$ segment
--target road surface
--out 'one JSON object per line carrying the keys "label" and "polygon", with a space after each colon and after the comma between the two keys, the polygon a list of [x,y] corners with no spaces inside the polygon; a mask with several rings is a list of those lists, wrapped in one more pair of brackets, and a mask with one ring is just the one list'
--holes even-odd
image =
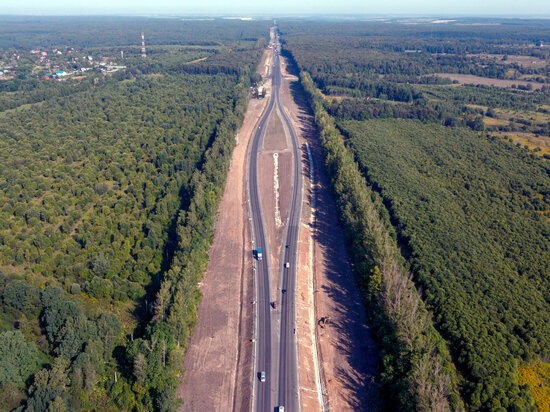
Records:
{"label": "road surface", "polygon": [[[276,406],[285,406],[286,411],[298,411],[300,407],[299,402],[297,355],[295,327],[295,296],[298,242],[303,193],[300,152],[296,132],[281,103],[280,96],[282,77],[280,68],[278,34],[276,30],[271,74],[272,80],[272,92],[267,106],[254,132],[250,156],[249,177],[249,192],[251,215],[255,243],[254,248],[262,247],[263,259],[256,262],[257,303],[255,386],[255,395],[256,399],[254,407],[257,412],[273,411]],[[263,138],[268,120],[274,109],[278,108],[285,126],[285,131],[290,134],[293,154],[293,185],[288,219],[281,262],[282,286],[271,298],[270,256],[260,203],[258,183],[258,155],[260,143]],[[263,370],[267,376],[265,382],[260,382],[259,375]],[[272,305],[273,300],[279,303],[276,309]]]}

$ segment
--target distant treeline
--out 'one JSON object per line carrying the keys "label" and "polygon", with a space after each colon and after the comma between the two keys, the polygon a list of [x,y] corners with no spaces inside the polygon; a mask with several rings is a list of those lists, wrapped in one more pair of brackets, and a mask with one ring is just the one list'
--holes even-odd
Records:
{"label": "distant treeline", "polygon": [[[281,35],[286,38],[311,36],[317,38],[328,36],[332,37],[343,36],[368,38],[373,44],[388,44],[386,50],[402,51],[417,49],[425,45],[427,52],[448,53],[481,53],[502,52],[502,42],[510,45],[511,54],[525,46],[536,44],[542,41],[546,43],[550,42],[550,26],[547,19],[533,19],[459,18],[447,24],[435,24],[425,21],[416,22],[412,19],[405,23],[402,19],[388,19],[384,21],[340,21],[336,22],[324,21],[307,21],[292,19],[282,19],[278,22]],[[392,41],[391,37],[400,39],[399,43]]]}
{"label": "distant treeline", "polygon": [[106,16],[96,17],[72,16],[68,17],[26,16],[1,16],[0,21],[0,48],[33,48],[70,47],[79,48],[135,45],[141,48],[141,32],[145,33],[146,45],[165,45],[178,44],[215,45],[238,41],[255,41],[259,38],[268,38],[270,20],[246,21],[216,19],[211,21],[185,20],[181,18],[110,17]]}

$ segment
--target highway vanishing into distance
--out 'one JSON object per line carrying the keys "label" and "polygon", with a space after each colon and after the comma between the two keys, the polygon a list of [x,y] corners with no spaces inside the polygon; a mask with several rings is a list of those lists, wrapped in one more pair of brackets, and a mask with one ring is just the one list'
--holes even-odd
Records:
{"label": "highway vanishing into distance", "polygon": [[[295,323],[295,297],[297,262],[299,232],[303,195],[303,187],[298,139],[294,128],[281,103],[280,97],[282,81],[279,53],[278,33],[275,28],[273,55],[271,66],[272,91],[267,106],[254,131],[250,155],[249,174],[249,199],[255,251],[259,246],[263,252],[263,258],[256,261],[255,269],[256,287],[256,321],[254,395],[253,411],[272,411],[279,406],[284,406],[286,411],[299,411],[299,400],[297,347]],[[261,208],[258,180],[258,156],[269,118],[277,108],[285,127],[285,132],[290,134],[293,156],[293,183],[289,215],[286,225],[280,262],[280,288],[272,286],[269,246]],[[260,380],[261,372],[265,372],[265,383]],[[274,300],[278,302],[277,308],[273,304]]]}

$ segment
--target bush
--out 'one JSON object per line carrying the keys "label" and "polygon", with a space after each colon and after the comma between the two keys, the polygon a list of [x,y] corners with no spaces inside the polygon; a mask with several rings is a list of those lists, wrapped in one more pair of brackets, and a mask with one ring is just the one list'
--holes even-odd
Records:
{"label": "bush", "polygon": [[85,284],[85,290],[87,294],[91,297],[98,298],[96,299],[112,298],[114,291],[113,285],[111,281],[107,279],[102,279],[96,276],[93,279]]}
{"label": "bush", "polygon": [[77,283],[72,283],[71,287],[70,288],[70,293],[74,295],[79,295],[81,292],[81,288],[79,284]]}
{"label": "bush", "polygon": [[19,280],[16,280],[11,282],[4,288],[3,297],[5,304],[17,310],[27,314],[36,314],[39,312],[40,308],[39,290],[38,289]]}
{"label": "bush", "polygon": [[103,182],[104,183],[99,183],[94,186],[94,189],[97,194],[101,196],[101,195],[105,194],[109,190],[109,186],[108,184]]}
{"label": "bush", "polygon": [[97,276],[104,277],[107,273],[110,267],[110,263],[106,256],[105,256],[103,252],[100,252],[93,260],[91,264],[92,264],[92,269],[93,271]]}

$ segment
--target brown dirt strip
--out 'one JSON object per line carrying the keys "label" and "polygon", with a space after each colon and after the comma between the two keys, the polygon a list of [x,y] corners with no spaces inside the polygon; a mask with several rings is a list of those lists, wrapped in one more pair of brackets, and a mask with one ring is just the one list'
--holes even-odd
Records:
{"label": "brown dirt strip", "polygon": [[280,191],[279,204],[282,221],[286,222],[288,218],[292,191],[291,188],[293,175],[292,171],[293,165],[293,158],[292,154],[289,150],[288,152],[279,153],[279,179]]}
{"label": "brown dirt strip", "polygon": [[[365,310],[355,284],[342,230],[338,223],[336,208],[325,174],[319,138],[302,92],[295,81],[290,80],[295,73],[285,73],[285,66],[283,73],[288,76],[283,85],[283,102],[297,130],[303,151],[304,188],[306,194],[310,194],[309,163],[304,146],[308,143],[312,152],[315,174],[315,220],[313,226],[309,222],[311,210],[311,196],[305,198],[301,233],[299,251],[299,264],[297,284],[297,308],[299,364],[302,411],[320,410],[316,384],[316,368],[320,366],[322,382],[326,392],[325,404],[332,411],[342,411],[363,409],[376,410],[378,405],[376,380],[378,364],[377,346],[366,323]],[[331,322],[322,329],[317,322],[322,317],[329,317]],[[317,346],[320,365],[316,364],[314,352]],[[313,294],[315,301],[315,313],[310,313]]]}

